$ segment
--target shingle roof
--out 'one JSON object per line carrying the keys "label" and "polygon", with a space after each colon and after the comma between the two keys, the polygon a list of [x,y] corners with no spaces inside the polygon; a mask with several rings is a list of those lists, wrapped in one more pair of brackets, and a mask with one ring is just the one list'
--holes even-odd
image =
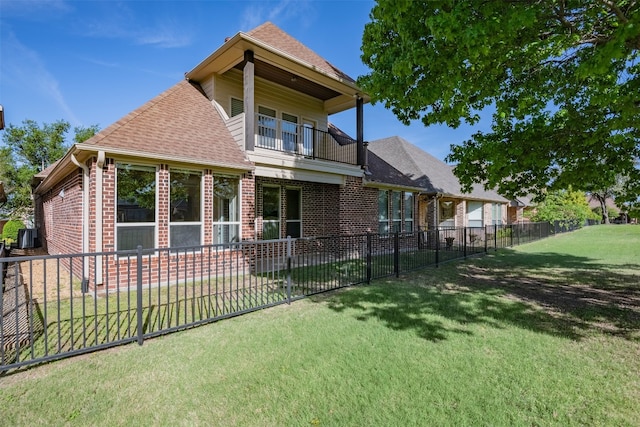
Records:
{"label": "shingle roof", "polygon": [[251,165],[231,135],[219,114],[204,94],[197,83],[182,81],[167,90],[106,128],[88,140],[83,144],[115,149],[122,149],[136,152],[151,157],[178,157],[201,164],[209,164],[234,168],[251,169]]}
{"label": "shingle roof", "polygon": [[[494,191],[483,189],[482,185],[475,184],[471,193],[462,193],[460,184],[457,178],[453,173],[451,166],[436,158],[399,136],[394,136],[373,141],[369,143],[369,169],[372,174],[370,180],[383,183],[394,184],[394,182],[386,182],[393,179],[394,173],[385,169],[390,167],[398,171],[402,171],[411,182],[412,186],[422,188],[425,193],[440,193],[458,198],[473,199],[503,202],[509,201]],[[375,155],[385,163],[376,163],[371,154]]]}
{"label": "shingle roof", "polygon": [[246,34],[307,63],[315,67],[336,78],[346,80],[355,83],[355,80],[341,71],[319,55],[282,30],[271,22],[265,22],[265,23],[246,33]]}

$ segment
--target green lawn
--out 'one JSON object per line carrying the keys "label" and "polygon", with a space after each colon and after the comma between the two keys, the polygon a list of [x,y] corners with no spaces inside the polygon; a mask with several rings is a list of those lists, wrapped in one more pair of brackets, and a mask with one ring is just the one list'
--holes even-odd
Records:
{"label": "green lawn", "polygon": [[480,257],[461,261],[318,296],[147,341],[143,346],[128,345],[0,376],[0,418],[5,425],[113,425],[299,426],[523,425],[640,425],[640,226],[596,226]]}

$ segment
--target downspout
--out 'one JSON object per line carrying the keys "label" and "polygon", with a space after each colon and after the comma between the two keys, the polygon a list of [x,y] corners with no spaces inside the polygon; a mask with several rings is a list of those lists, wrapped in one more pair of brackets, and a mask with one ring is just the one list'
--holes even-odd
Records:
{"label": "downspout", "polygon": [[[96,220],[95,243],[96,252],[103,252],[104,248],[103,247],[103,168],[105,161],[105,151],[99,151],[96,163]],[[96,285],[104,283],[103,282],[102,256],[98,256],[96,259]]]}
{"label": "downspout", "polygon": [[[85,164],[78,161],[73,153],[70,158],[73,164],[82,169],[83,173],[83,181],[82,185],[83,191],[83,201],[82,224],[82,253],[89,253],[89,175],[89,167]],[[88,281],[89,261],[89,257],[83,257],[82,288],[85,292]]]}

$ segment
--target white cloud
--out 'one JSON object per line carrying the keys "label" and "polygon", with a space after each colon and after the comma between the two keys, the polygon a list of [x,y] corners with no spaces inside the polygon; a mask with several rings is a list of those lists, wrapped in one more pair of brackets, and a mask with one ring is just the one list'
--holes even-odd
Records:
{"label": "white cloud", "polygon": [[130,40],[133,44],[154,46],[162,48],[176,48],[188,46],[192,43],[192,30],[185,28],[185,24],[176,22],[172,19],[164,19],[158,22],[150,23],[142,22],[130,7],[123,3],[109,3],[110,7],[104,9],[98,18],[83,23],[85,36],[101,38]]}
{"label": "white cloud", "polygon": [[0,76],[5,84],[31,91],[44,96],[54,102],[61,111],[65,119],[76,125],[81,123],[66,101],[57,79],[47,69],[37,52],[30,49],[20,42],[13,33],[3,32],[2,53],[3,59],[0,71]]}
{"label": "white cloud", "polygon": [[267,21],[271,21],[279,25],[291,19],[295,19],[300,22],[308,24],[313,17],[313,9],[312,2],[308,0],[282,0],[275,2],[252,2],[242,11],[242,19],[240,27],[243,31],[249,30]]}
{"label": "white cloud", "polygon": [[64,0],[26,0],[16,1],[2,0],[2,14],[4,18],[17,17],[38,21],[44,19],[51,19],[53,14],[64,14],[73,10],[70,4]]}

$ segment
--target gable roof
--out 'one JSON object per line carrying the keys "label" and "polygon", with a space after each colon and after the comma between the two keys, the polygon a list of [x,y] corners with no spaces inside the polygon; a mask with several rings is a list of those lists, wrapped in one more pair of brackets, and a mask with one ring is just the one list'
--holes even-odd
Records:
{"label": "gable roof", "polygon": [[322,57],[306,46],[288,34],[271,22],[265,22],[265,23],[246,33],[246,34],[296,58],[332,76],[337,79],[344,79],[355,84],[355,80],[334,66]]}
{"label": "gable roof", "polygon": [[238,32],[232,37],[227,38],[224,43],[184,75],[189,80],[204,82],[213,75],[221,75],[234,68],[242,70],[249,59],[254,63],[254,75],[283,86],[319,99],[323,101],[325,110],[329,115],[356,107],[357,98],[369,103],[370,97],[358,87],[353,79],[306,46],[269,21],[247,32]]}
{"label": "gable roof", "polygon": [[197,164],[245,169],[251,169],[250,163],[231,135],[219,114],[197,84],[185,81],[181,81],[108,127],[80,145],[96,147],[106,151],[113,150],[125,150],[135,154],[156,158],[175,158]]}
{"label": "gable roof", "polygon": [[43,192],[76,167],[74,159],[81,161],[102,151],[109,155],[115,155],[197,165],[201,167],[220,168],[245,171],[252,170],[253,166],[231,135],[218,112],[204,94],[199,85],[185,80],[178,83],[101,131],[83,143],[73,145],[64,157],[35,176],[35,180],[42,180],[35,192]]}
{"label": "gable roof", "polygon": [[[460,183],[454,174],[451,166],[436,158],[399,136],[394,136],[373,141],[368,144],[371,177],[370,181],[384,183],[392,176],[386,168],[391,167],[401,172],[412,182],[414,187],[421,188],[425,194],[436,194],[440,193],[444,195],[457,198],[483,200],[504,203],[509,201],[493,190],[485,190],[479,183],[474,185],[471,193],[462,193]],[[372,158],[371,152],[385,163],[371,162]]]}

